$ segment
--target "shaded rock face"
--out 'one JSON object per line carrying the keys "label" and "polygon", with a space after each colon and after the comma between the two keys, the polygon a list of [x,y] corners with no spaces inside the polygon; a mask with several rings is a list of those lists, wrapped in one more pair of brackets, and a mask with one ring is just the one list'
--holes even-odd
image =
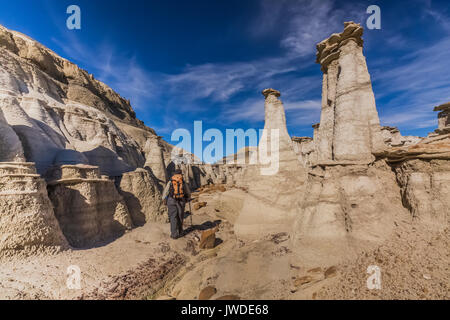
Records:
{"label": "shaded rock face", "polygon": [[47,196],[46,185],[45,181],[37,174],[34,164],[21,162],[0,162],[0,257],[16,255],[19,252],[57,252],[69,247],[67,242],[54,215],[52,204]]}
{"label": "shaded rock face", "polygon": [[362,38],[363,28],[357,24],[350,22],[345,24],[345,28],[342,33],[333,35],[317,45],[317,62],[321,64],[323,73],[322,108],[318,141],[318,163],[333,161],[368,162],[374,160],[374,154],[381,152],[384,148],[383,140],[381,136],[380,126],[370,79],[365,59],[362,50]]}
{"label": "shaded rock face", "polygon": [[79,165],[65,165],[60,167],[53,168],[51,176],[52,180],[49,184],[48,189],[49,197],[53,204],[56,217],[66,238],[73,247],[80,248],[89,247],[112,240],[132,228],[132,220],[125,202],[116,189],[113,181],[104,176],[100,176],[98,167]]}
{"label": "shaded rock face", "polygon": [[[3,113],[2,117],[16,133],[21,142],[26,161],[35,162],[38,173],[43,174],[54,164],[63,164],[86,163],[99,166],[102,173],[112,176],[116,176],[140,166],[145,162],[139,145],[116,126],[115,121],[119,122],[123,121],[136,126],[143,126],[141,122],[135,119],[134,113],[129,104],[111,89],[71,63],[27,37],[0,27],[0,106]],[[70,154],[64,150],[72,150],[78,152]]]}
{"label": "shaded rock face", "polygon": [[161,198],[161,194],[158,187],[158,182],[152,176],[150,172],[144,169],[137,169],[133,172],[125,173],[122,177],[120,183],[119,190],[124,199],[131,216],[134,225],[138,226],[144,224],[149,221],[154,221],[165,222],[167,218],[167,207],[162,204]]}

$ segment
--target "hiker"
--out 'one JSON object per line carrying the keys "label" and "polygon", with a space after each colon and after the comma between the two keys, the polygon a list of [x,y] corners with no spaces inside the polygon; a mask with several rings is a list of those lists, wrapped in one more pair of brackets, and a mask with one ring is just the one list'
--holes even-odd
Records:
{"label": "hiker", "polygon": [[168,207],[168,211],[171,227],[171,239],[177,239],[183,236],[183,229],[184,213],[186,202],[189,202],[191,199],[191,192],[189,186],[185,182],[182,175],[182,171],[178,168],[174,173],[174,174],[167,183],[163,192],[162,198],[164,202]]}

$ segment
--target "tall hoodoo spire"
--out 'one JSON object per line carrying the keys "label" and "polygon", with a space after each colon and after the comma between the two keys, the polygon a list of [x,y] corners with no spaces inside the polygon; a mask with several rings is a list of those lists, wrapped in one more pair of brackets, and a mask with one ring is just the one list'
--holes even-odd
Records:
{"label": "tall hoodoo spire", "polygon": [[362,37],[363,29],[360,25],[353,22],[346,22],[344,31],[338,34],[334,34],[329,38],[317,44],[317,58],[316,62],[321,64],[321,69],[323,73],[322,110],[318,143],[319,162],[337,161],[364,162],[373,160],[375,154],[380,153],[385,147],[381,136],[380,125],[370,78],[365,58],[363,54],[363,42]]}

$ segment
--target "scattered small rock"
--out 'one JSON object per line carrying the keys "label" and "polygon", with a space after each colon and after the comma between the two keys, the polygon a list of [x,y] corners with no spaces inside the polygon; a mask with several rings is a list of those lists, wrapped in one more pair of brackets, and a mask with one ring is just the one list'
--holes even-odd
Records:
{"label": "scattered small rock", "polygon": [[164,242],[163,243],[159,243],[160,249],[160,250],[162,253],[166,253],[170,251],[171,249],[169,244]]}
{"label": "scattered small rock", "polygon": [[318,267],[311,269],[306,272],[310,273],[318,273],[322,272],[322,268],[321,267]]}
{"label": "scattered small rock", "polygon": [[207,204],[207,202],[197,202],[199,203],[195,203],[194,208],[194,210],[198,210],[206,206]]}
{"label": "scattered small rock", "polygon": [[205,287],[199,294],[198,300],[209,300],[213,295],[217,293],[217,289],[216,288],[212,286],[207,286],[209,287]]}
{"label": "scattered small rock", "polygon": [[214,248],[216,239],[215,234],[217,232],[217,228],[213,228],[213,229],[206,230],[202,232],[201,238],[200,240],[199,247],[202,249],[210,249]]}
{"label": "scattered small rock", "polygon": [[271,240],[273,242],[276,244],[278,244],[286,241],[290,238],[289,237],[288,233],[284,232],[280,233],[279,233],[272,235]]}
{"label": "scattered small rock", "polygon": [[302,276],[304,277],[297,278],[294,283],[295,286],[298,287],[299,287],[305,284],[309,283],[314,280],[313,279],[311,276]]}
{"label": "scattered small rock", "polygon": [[328,268],[324,273],[325,278],[330,278],[336,276],[337,272],[337,268],[336,266],[332,266]]}

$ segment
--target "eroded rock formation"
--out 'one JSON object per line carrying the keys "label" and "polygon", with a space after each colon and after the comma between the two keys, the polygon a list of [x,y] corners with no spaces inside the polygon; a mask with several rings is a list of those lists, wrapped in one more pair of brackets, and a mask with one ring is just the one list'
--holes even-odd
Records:
{"label": "eroded rock formation", "polygon": [[[21,140],[26,161],[35,162],[38,173],[42,174],[57,162],[61,164],[86,163],[99,166],[102,173],[112,176],[116,176],[143,165],[145,160],[137,143],[118,128],[114,122],[124,122],[144,129],[143,123],[136,119],[129,103],[104,84],[96,80],[85,71],[29,38],[19,33],[0,27],[0,105],[5,119]],[[70,154],[64,150],[74,150]]]}
{"label": "eroded rock formation", "polygon": [[[436,131],[438,135],[426,138],[412,137],[403,137],[396,128],[380,127],[368,71],[362,51],[362,27],[351,22],[346,24],[343,33],[335,34],[318,44],[317,62],[321,64],[324,73],[321,124],[315,126],[314,141],[296,141],[299,146],[297,153],[304,159],[314,147],[317,153],[317,162],[311,162],[305,189],[308,190],[300,204],[301,209],[294,227],[294,243],[299,247],[308,249],[321,247],[323,252],[327,251],[344,252],[350,248],[370,243],[383,241],[389,237],[394,228],[394,220],[399,217],[413,216],[433,225],[448,225],[448,201],[448,161],[449,141],[440,128]],[[445,110],[445,106],[437,107],[435,111]],[[314,143],[305,151],[304,146]],[[438,116],[445,119],[445,113]]]}
{"label": "eroded rock formation", "polygon": [[0,162],[0,257],[9,256],[13,256],[22,253],[40,253],[45,252],[50,253],[59,251],[68,248],[68,244],[62,233],[53,211],[52,204],[48,198],[45,181],[36,172],[34,164],[22,162]]}
{"label": "eroded rock formation", "polygon": [[380,125],[366,61],[362,51],[363,42],[362,38],[363,28],[359,25],[352,22],[347,22],[342,33],[333,35],[317,45],[317,62],[321,64],[323,74],[322,107],[318,141],[318,163],[341,162],[353,162],[368,163],[374,160],[374,154],[384,151],[384,145],[380,130]]}
{"label": "eroded rock formation", "polygon": [[434,108],[434,111],[439,111],[438,118],[438,128],[436,131],[437,133],[442,134],[450,133],[450,102],[443,104]]}
{"label": "eroded rock formation", "polygon": [[117,191],[113,181],[105,176],[101,176],[98,167],[83,165],[64,165],[53,169],[49,176],[48,190],[49,196],[54,206],[55,215],[58,220],[64,234],[71,245],[78,248],[89,247],[115,239],[133,226],[130,214],[123,198]]}
{"label": "eroded rock formation", "polygon": [[[284,107],[279,98],[281,94],[276,89],[267,89],[262,92],[265,97],[265,122],[264,131],[258,146],[258,161],[252,161],[257,165],[246,166],[244,174],[243,183],[249,192],[244,199],[242,209],[235,223],[234,229],[237,236],[243,238],[260,238],[268,234],[285,230],[286,226],[292,224],[298,211],[298,200],[303,191],[306,175],[306,171],[299,161],[294,149],[293,143],[287,131]],[[269,161],[262,159],[266,154]],[[272,145],[275,140],[276,145]],[[273,157],[274,152],[277,156]]]}
{"label": "eroded rock formation", "polygon": [[165,222],[167,219],[167,207],[162,204],[161,199],[161,195],[158,184],[159,183],[148,170],[139,168],[134,171],[126,173],[122,176],[119,188],[120,192],[123,197],[128,208],[133,222],[137,226],[142,225],[149,221],[154,221]]}
{"label": "eroded rock formation", "polygon": [[412,136],[402,136],[398,128],[394,127],[385,126],[381,128],[381,132],[385,143],[387,146],[392,147],[407,146],[419,143],[422,139],[423,138]]}
{"label": "eroded rock formation", "polygon": [[105,85],[83,70],[27,37],[0,27],[0,162],[0,202],[2,200],[0,256],[28,248],[46,248],[53,251],[71,247],[83,248],[100,245],[116,238],[133,227],[149,222],[165,222],[167,209],[161,203],[161,189],[176,168],[181,168],[187,183],[194,189],[209,184],[227,185],[218,200],[217,214],[233,224],[234,235],[240,240],[254,240],[281,233],[291,240],[290,247],[300,256],[342,256],[343,252],[387,239],[394,229],[397,218],[411,218],[441,228],[448,225],[450,208],[450,153],[449,102],[434,109],[439,112],[439,129],[425,138],[402,136],[397,128],[380,126],[368,70],[363,52],[362,26],[348,21],[342,33],[335,34],[317,45],[317,60],[323,72],[322,114],[320,124],[314,124],[314,137],[290,137],[286,125],[286,117],[279,90],[264,89],[265,129],[257,148],[245,148],[215,164],[198,163],[193,156],[165,142],[136,118],[130,104]]}
{"label": "eroded rock formation", "polygon": [[147,141],[145,146],[144,151],[146,155],[145,167],[150,167],[154,175],[158,180],[161,185],[165,185],[168,178],[167,175],[166,167],[164,158],[163,149],[160,142],[160,137],[152,136]]}
{"label": "eroded rock formation", "polygon": [[19,138],[13,129],[9,125],[3,115],[3,112],[0,108],[0,161],[4,162],[13,161],[25,161],[25,158],[22,145]]}

